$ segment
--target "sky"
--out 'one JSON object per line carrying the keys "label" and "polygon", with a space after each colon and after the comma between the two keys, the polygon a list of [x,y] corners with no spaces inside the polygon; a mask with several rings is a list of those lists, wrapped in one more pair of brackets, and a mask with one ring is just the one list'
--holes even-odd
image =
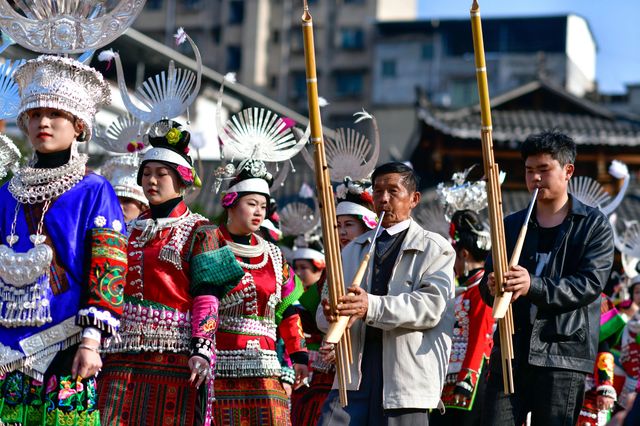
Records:
{"label": "sky", "polygon": [[[640,83],[640,26],[637,21],[640,16],[640,0],[479,0],[482,17],[529,16],[539,16],[572,13],[584,17],[588,22],[597,44],[597,53],[596,76],[601,93],[624,93],[626,83]],[[418,0],[420,18],[457,18],[468,17],[472,0]]]}

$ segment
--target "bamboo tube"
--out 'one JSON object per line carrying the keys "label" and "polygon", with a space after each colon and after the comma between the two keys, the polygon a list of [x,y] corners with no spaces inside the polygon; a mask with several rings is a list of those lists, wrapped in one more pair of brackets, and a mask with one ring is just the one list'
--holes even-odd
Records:
{"label": "bamboo tube", "polygon": [[[302,17],[302,25],[308,100],[309,117],[311,132],[311,142],[315,148],[314,157],[316,179],[325,251],[327,278],[332,309],[335,313],[337,301],[343,294],[345,290],[341,259],[334,199],[325,152],[318,95],[317,78],[312,16],[309,12],[307,1],[304,0],[304,9]],[[350,376],[347,349],[348,339],[344,339],[337,344],[336,368],[338,376],[341,406],[347,406],[346,378]]]}
{"label": "bamboo tube", "polygon": [[[480,15],[480,10],[477,0],[473,0],[472,6],[470,11],[479,99],[481,114],[481,137],[484,171],[487,178],[487,192],[492,248],[492,257],[497,289],[494,306],[494,318],[496,304],[500,304],[503,296],[504,275],[508,269],[502,209],[502,202],[499,178],[499,169],[494,159],[490,102],[482,29]],[[511,360],[510,356],[512,349],[511,334],[508,329],[508,321],[499,320],[498,324],[501,347],[504,392],[508,394],[513,392],[513,380]]]}
{"label": "bamboo tube", "polygon": [[[347,327],[350,317],[346,316],[340,316],[336,322],[331,324],[325,336],[325,341],[328,343],[335,344],[340,341]],[[357,271],[352,281],[352,286],[360,286],[360,285],[368,267],[371,254],[367,253],[361,262]]]}

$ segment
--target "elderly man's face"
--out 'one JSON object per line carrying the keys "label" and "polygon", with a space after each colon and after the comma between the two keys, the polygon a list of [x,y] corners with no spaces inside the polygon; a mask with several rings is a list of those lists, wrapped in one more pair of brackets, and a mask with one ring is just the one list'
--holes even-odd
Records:
{"label": "elderly man's face", "polygon": [[411,212],[416,206],[420,200],[420,193],[408,191],[405,185],[402,175],[398,173],[390,173],[376,177],[373,189],[373,196],[374,208],[379,216],[384,210],[385,214],[381,225],[386,228],[410,218]]}

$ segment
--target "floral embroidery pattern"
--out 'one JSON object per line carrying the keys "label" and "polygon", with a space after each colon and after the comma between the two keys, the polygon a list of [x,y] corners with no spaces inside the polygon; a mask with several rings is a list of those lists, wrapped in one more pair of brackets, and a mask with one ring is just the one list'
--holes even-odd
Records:
{"label": "floral embroidery pattern", "polygon": [[200,321],[199,326],[200,330],[204,333],[212,337],[217,327],[218,317],[216,313],[211,309],[208,314]]}

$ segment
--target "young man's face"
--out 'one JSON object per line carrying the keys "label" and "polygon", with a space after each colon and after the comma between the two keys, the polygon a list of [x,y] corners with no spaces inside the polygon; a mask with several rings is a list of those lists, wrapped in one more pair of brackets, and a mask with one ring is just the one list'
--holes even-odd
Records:
{"label": "young man's face", "polygon": [[530,156],[525,160],[526,180],[527,188],[531,192],[537,187],[539,191],[537,199],[542,202],[547,201],[552,201],[564,197],[567,192],[568,182],[574,171],[574,164],[568,164],[563,166],[549,154],[541,154]]}

